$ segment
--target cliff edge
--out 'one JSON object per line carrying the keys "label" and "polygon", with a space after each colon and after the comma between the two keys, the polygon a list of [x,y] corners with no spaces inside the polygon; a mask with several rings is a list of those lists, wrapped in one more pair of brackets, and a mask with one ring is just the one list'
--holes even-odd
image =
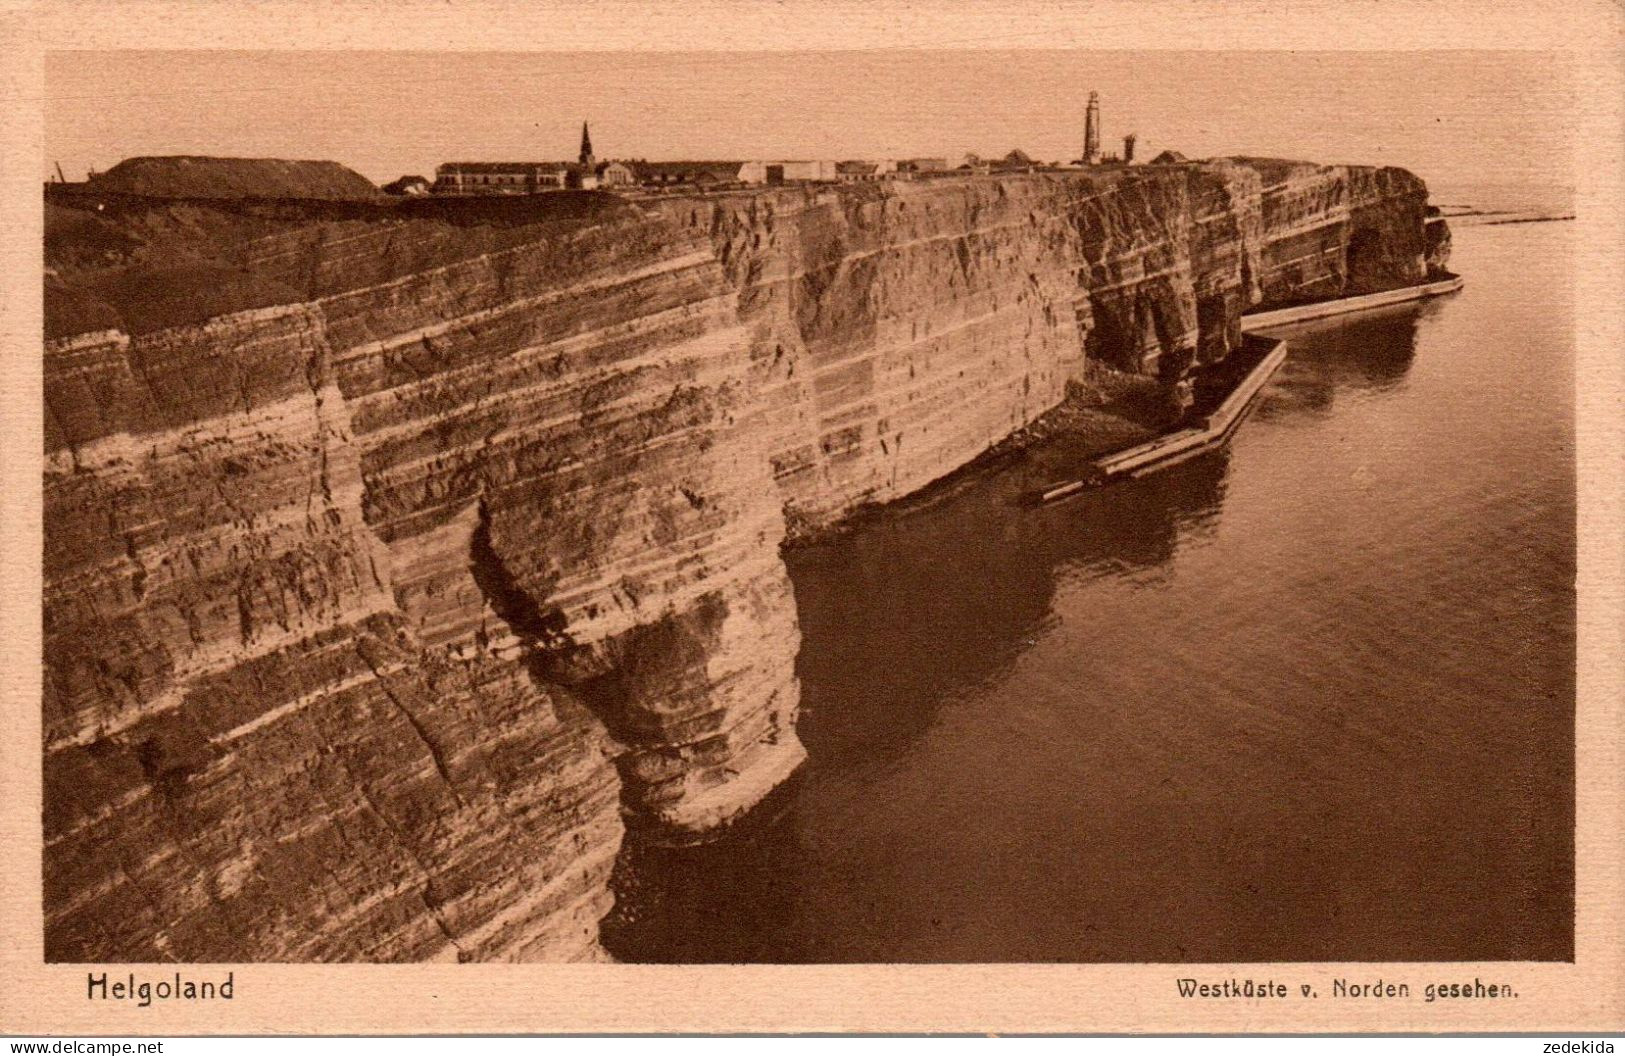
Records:
{"label": "cliff edge", "polygon": [[50,960],[380,960],[596,958],[611,866],[624,838],[682,842],[715,830],[752,806],[799,765],[796,610],[780,544],[944,476],[1056,405],[1089,362],[1156,376],[1169,386],[1237,346],[1242,311],[1417,283],[1448,240],[1427,228],[1425,186],[1405,171],[1235,159],[1145,168],[772,189],[631,201],[589,192],[482,201],[283,201],[79,192],[46,202],[45,947]]}

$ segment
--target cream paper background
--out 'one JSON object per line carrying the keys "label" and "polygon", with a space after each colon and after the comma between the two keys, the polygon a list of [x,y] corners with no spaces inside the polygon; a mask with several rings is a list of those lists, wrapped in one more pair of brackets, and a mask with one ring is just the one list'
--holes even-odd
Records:
{"label": "cream paper background", "polygon": [[[1605,1],[1510,5],[1481,2],[1053,2],[706,0],[685,3],[553,2],[93,2],[0,2],[0,233],[0,465],[3,469],[0,560],[0,1033],[75,1035],[298,1033],[916,1031],[993,1032],[1575,1032],[1625,1029],[1625,757],[1622,753],[1625,631],[1625,437],[1621,417],[1625,354],[1622,320],[1622,143],[1625,127],[1625,7]],[[1330,50],[1528,49],[1571,53],[1579,70],[1579,104],[1572,115],[1580,254],[1576,264],[1579,571],[1576,960],[1573,964],[979,965],[923,966],[197,965],[198,976],[235,971],[235,999],[183,1008],[86,1001],[86,967],[42,963],[40,776],[41,197],[43,52],[143,48],[509,50],[529,45],[539,50],[788,50],[870,48],[996,48]],[[1313,984],[1319,1000],[1184,1000],[1174,989],[1179,976],[1231,977]],[[1479,979],[1513,985],[1517,999],[1423,1003],[1423,985]],[[1410,983],[1411,1001],[1329,1000],[1330,981],[1337,977]],[[158,979],[175,966],[148,966],[141,974]],[[127,966],[96,966],[116,978]]]}

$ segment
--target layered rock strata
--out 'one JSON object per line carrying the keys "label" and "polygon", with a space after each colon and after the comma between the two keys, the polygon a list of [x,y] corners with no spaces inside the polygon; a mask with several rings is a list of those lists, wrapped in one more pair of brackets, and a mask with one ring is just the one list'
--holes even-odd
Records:
{"label": "layered rock strata", "polygon": [[826,525],[862,504],[899,498],[953,469],[1059,402],[1086,359],[1178,380],[1197,362],[1217,361],[1239,344],[1241,312],[1412,284],[1423,278],[1425,185],[1404,170],[1331,167],[1250,158],[1072,174],[784,189],[654,202],[676,227],[708,234],[738,296],[739,319],[749,328],[756,396],[776,420],[772,467],[794,529]]}
{"label": "layered rock strata", "polygon": [[653,841],[694,839],[745,811],[798,766],[795,602],[777,550],[786,536],[918,489],[1054,407],[1090,359],[1179,381],[1193,363],[1221,359],[1238,341],[1242,310],[1420,281],[1426,268],[1425,189],[1409,173],[1237,160],[1201,164],[844,187],[793,188],[632,202],[594,194],[469,203],[210,202],[82,194],[48,202],[45,517],[45,891],[47,955],[56,960],[594,958],[610,868],[626,830]]}

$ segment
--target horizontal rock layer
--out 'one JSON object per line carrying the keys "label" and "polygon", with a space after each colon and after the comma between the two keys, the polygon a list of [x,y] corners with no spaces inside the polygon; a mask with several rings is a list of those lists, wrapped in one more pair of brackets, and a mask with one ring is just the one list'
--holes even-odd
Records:
{"label": "horizontal rock layer", "polygon": [[655,202],[675,227],[708,234],[738,296],[739,318],[749,328],[755,397],[773,416],[773,470],[795,528],[828,524],[861,504],[896,499],[949,472],[1057,403],[1086,359],[1178,378],[1196,362],[1219,360],[1240,341],[1240,312],[1415,283],[1423,277],[1425,186],[1404,170],[1313,166],[1300,163],[1239,159],[1072,174],[797,188]]}
{"label": "horizontal rock layer", "polygon": [[1442,239],[1424,233],[1425,188],[1406,172],[1239,160],[1109,171],[764,190],[634,204],[595,194],[469,203],[212,202],[75,194],[47,202],[45,796],[47,955],[56,960],[595,958],[609,870],[627,828],[651,840],[693,839],[745,811],[798,765],[795,605],[777,549],[786,537],[940,478],[1056,404],[1090,358],[1176,382],[1196,362],[1222,358],[1237,341],[1242,310],[1417,282]]}

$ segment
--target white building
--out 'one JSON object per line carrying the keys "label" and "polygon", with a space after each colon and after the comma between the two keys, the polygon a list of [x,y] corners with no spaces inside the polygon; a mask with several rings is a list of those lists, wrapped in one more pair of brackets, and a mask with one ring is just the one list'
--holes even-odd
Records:
{"label": "white building", "polygon": [[740,166],[737,178],[740,182],[750,184],[775,184],[797,181],[834,182],[837,178],[837,162],[830,160],[786,160],[782,161],[749,161]]}

